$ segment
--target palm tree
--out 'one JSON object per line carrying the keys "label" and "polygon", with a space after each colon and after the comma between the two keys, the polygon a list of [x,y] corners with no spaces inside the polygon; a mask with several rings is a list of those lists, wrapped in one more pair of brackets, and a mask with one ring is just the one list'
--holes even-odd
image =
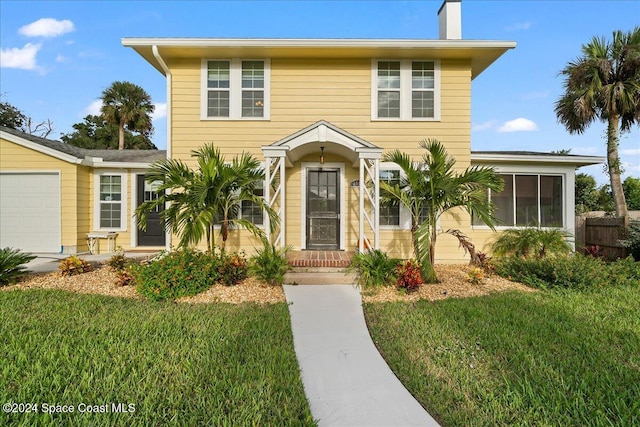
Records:
{"label": "palm tree", "polygon": [[118,126],[119,132],[119,150],[124,150],[125,133],[125,125],[128,130],[149,134],[151,134],[153,129],[151,115],[155,108],[151,101],[151,97],[147,94],[145,90],[139,86],[129,82],[123,81],[116,81],[109,87],[103,91],[101,99],[102,103],[101,112],[104,119],[107,123]]}
{"label": "palm tree", "polygon": [[247,219],[239,218],[239,213],[243,202],[250,202],[260,207],[270,217],[270,224],[277,224],[277,215],[254,190],[264,179],[264,173],[259,163],[252,155],[245,153],[228,163],[213,144],[207,144],[197,150],[192,151],[192,157],[196,158],[197,168],[193,170],[180,160],[170,159],[161,160],[152,164],[146,175],[146,181],[158,183],[157,191],[160,195],[157,199],[144,202],[136,209],[137,223],[142,228],[146,227],[147,214],[159,206],[168,206],[160,215],[170,231],[180,236],[179,246],[184,247],[198,244],[205,237],[208,250],[213,251],[215,244],[215,226],[219,224],[223,251],[231,228],[246,229],[259,238],[265,240],[264,231]]}
{"label": "palm tree", "polygon": [[409,209],[412,218],[411,231],[415,258],[421,263],[423,279],[428,283],[437,283],[437,278],[433,268],[435,257],[435,248],[438,232],[437,228],[438,220],[444,212],[459,206],[483,221],[494,230],[494,208],[487,195],[487,189],[500,192],[505,184],[493,168],[472,166],[459,173],[454,171],[455,160],[448,155],[443,145],[436,139],[428,139],[420,142],[420,147],[426,150],[420,163],[415,164],[408,155],[398,150],[387,153],[383,156],[383,161],[393,162],[399,165],[404,174],[399,183],[394,185],[383,182],[380,183],[382,201],[386,203],[399,203]]}
{"label": "palm tree", "polygon": [[565,76],[564,83],[565,93],[555,104],[555,111],[558,119],[570,133],[583,133],[590,124],[597,119],[607,123],[607,163],[611,186],[618,217],[627,217],[627,208],[620,176],[621,172],[618,145],[620,132],[629,131],[633,124],[640,124],[640,27],[635,27],[633,31],[625,33],[619,31],[613,32],[613,41],[609,42],[602,38],[594,37],[590,43],[582,46],[582,56],[569,63],[560,73]]}

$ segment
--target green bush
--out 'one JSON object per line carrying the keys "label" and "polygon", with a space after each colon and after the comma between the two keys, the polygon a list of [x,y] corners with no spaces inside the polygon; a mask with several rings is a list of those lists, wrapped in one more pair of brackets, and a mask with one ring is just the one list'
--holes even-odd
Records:
{"label": "green bush", "polygon": [[636,261],[640,261],[640,222],[635,222],[635,221],[630,224],[628,231],[627,238],[620,242],[629,250],[629,255],[633,257]]}
{"label": "green bush", "polygon": [[265,282],[270,285],[281,285],[284,281],[284,274],[288,271],[289,267],[286,256],[286,254],[289,249],[288,247],[278,249],[272,244],[265,243],[264,248],[257,250],[257,254],[250,258],[249,273],[255,276],[260,280]]}
{"label": "green bush", "polygon": [[14,282],[20,277],[28,273],[25,264],[37,257],[29,253],[19,251],[19,249],[13,249],[8,247],[0,250],[0,286],[4,286]]}
{"label": "green bush", "polygon": [[399,261],[395,259],[389,258],[387,254],[377,249],[355,254],[348,269],[357,272],[359,277],[358,282],[363,288],[382,286],[392,284],[395,278],[394,271],[397,266]]}
{"label": "green bush", "polygon": [[59,269],[62,276],[69,276],[81,274],[91,271],[93,268],[91,264],[85,260],[74,255],[69,257],[62,260],[59,265]]}
{"label": "green bush", "polygon": [[568,255],[572,250],[572,246],[566,241],[570,234],[561,229],[544,229],[532,227],[506,229],[499,234],[492,244],[492,252],[496,257],[511,256],[526,258],[536,257],[537,258],[543,258],[550,256]]}
{"label": "green bush", "polygon": [[248,274],[248,268],[246,259],[243,252],[239,253],[236,252],[232,253],[223,252],[219,255],[218,274],[218,280],[223,284],[227,286],[236,285],[246,278]]}
{"label": "green bush", "polygon": [[410,292],[417,291],[424,281],[421,275],[421,265],[415,260],[407,260],[400,263],[395,269],[394,273],[397,278],[397,282],[396,283],[399,288]]}
{"label": "green bush", "polygon": [[186,248],[165,253],[144,265],[135,265],[131,267],[131,272],[139,293],[152,300],[162,300],[194,295],[208,289],[218,278],[219,259],[213,254],[200,252],[194,249]]}
{"label": "green bush", "polygon": [[616,286],[640,286],[640,264],[634,262],[632,258],[623,259],[608,263],[600,258],[576,254],[573,256],[567,257],[536,259],[526,259],[514,257],[503,258],[496,263],[496,272],[500,275],[536,288],[547,289],[568,289],[583,290]]}
{"label": "green bush", "polygon": [[113,269],[117,272],[122,272],[128,267],[133,265],[138,262],[134,259],[126,257],[124,251],[119,251],[114,255],[107,261],[107,265]]}

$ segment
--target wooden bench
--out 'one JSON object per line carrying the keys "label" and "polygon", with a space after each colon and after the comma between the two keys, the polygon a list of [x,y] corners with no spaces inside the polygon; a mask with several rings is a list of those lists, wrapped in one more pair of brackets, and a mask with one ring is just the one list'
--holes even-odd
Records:
{"label": "wooden bench", "polygon": [[108,252],[106,253],[111,253],[115,252],[115,240],[117,236],[117,232],[95,232],[87,234],[87,242],[90,254],[94,254],[99,253],[99,239],[107,239]]}

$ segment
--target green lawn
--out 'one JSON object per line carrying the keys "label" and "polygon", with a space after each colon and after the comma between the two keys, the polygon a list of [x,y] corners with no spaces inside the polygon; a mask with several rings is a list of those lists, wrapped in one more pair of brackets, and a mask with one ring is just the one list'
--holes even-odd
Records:
{"label": "green lawn", "polygon": [[[201,425],[232,426],[257,425],[314,425],[303,389],[295,356],[287,306],[283,303],[263,306],[214,304],[193,306],[170,303],[157,303],[54,291],[33,290],[0,292],[0,403],[39,403],[38,414],[7,414],[0,411],[0,425],[160,426],[165,425],[197,426]],[[73,405],[75,412],[70,414],[43,414],[46,405]],[[86,405],[106,405],[95,408],[107,413],[78,413],[87,409]],[[113,413],[125,408],[134,412]]]}
{"label": "green lawn", "polygon": [[640,425],[640,288],[621,287],[581,293],[573,291],[528,293],[515,292],[475,298],[447,300],[435,303],[370,303],[365,305],[366,316],[373,339],[392,369],[411,392],[443,426],[483,426],[506,425],[557,426],[625,426]]}

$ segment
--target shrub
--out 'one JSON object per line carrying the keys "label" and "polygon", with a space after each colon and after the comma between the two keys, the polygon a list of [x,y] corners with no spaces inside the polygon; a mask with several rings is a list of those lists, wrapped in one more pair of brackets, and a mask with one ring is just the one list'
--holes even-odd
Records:
{"label": "shrub", "polygon": [[59,269],[62,276],[69,276],[81,274],[91,271],[93,268],[91,264],[85,260],[74,255],[69,257],[62,260],[59,265]]}
{"label": "shrub", "polygon": [[136,261],[126,257],[124,251],[121,249],[119,249],[116,254],[115,254],[107,261],[107,265],[118,272],[122,271],[128,266],[132,265]]}
{"label": "shrub", "polygon": [[374,287],[387,285],[393,283],[394,277],[394,271],[398,264],[398,260],[389,258],[387,254],[378,249],[355,254],[348,269],[348,270],[357,272],[359,277],[358,282],[362,287]]}
{"label": "shrub", "polygon": [[467,277],[468,281],[473,285],[480,285],[483,283],[484,275],[484,270],[479,267],[475,267],[468,273]]}
{"label": "shrub", "polygon": [[494,255],[499,257],[508,256],[514,256],[524,258],[528,258],[532,257],[543,258],[549,256],[557,256],[569,254],[572,250],[571,245],[566,241],[570,234],[561,229],[545,229],[530,227],[518,228],[508,229],[499,234],[492,244],[492,251]]}
{"label": "shrub", "polygon": [[424,282],[421,275],[421,268],[419,263],[415,260],[407,260],[400,263],[396,268],[394,272],[397,279],[396,283],[399,288],[411,292],[418,290],[419,288]]}
{"label": "shrub", "polygon": [[640,286],[640,264],[634,262],[631,258],[623,259],[609,263],[599,258],[577,254],[569,257],[537,259],[527,259],[512,257],[501,259],[496,266],[496,272],[500,275],[526,284],[533,287],[545,289],[559,288],[581,290],[614,286]]}
{"label": "shrub", "polygon": [[247,262],[244,256],[244,253],[228,253],[223,251],[220,255],[220,259],[218,269],[218,278],[221,283],[227,286],[236,285],[246,278],[248,274]]}
{"label": "shrub", "polygon": [[131,286],[135,284],[135,279],[132,272],[128,269],[124,269],[117,272],[118,276],[117,274],[116,283],[115,281],[116,286]]}
{"label": "shrub", "polygon": [[162,300],[194,295],[208,289],[217,279],[218,258],[214,254],[200,252],[194,249],[186,248],[167,253],[144,265],[135,265],[130,269],[139,293],[152,300]]}
{"label": "shrub", "polygon": [[258,250],[256,254],[250,259],[249,272],[260,280],[265,282],[270,285],[281,285],[284,281],[284,274],[288,271],[289,267],[286,256],[287,251],[291,249],[288,247],[278,249],[273,245],[265,242],[264,247]]}
{"label": "shrub", "polygon": [[629,250],[629,255],[633,257],[636,261],[640,261],[640,222],[633,221],[630,225],[628,229],[627,238],[620,242]]}
{"label": "shrub", "polygon": [[36,258],[36,256],[29,253],[19,251],[19,249],[13,249],[8,247],[0,250],[0,287],[15,282],[20,277],[28,273],[27,269],[25,265],[23,265]]}

